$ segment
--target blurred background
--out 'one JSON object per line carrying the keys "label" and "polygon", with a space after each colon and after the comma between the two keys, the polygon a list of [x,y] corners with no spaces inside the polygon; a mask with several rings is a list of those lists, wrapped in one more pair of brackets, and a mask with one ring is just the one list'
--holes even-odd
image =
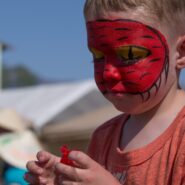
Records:
{"label": "blurred background", "polygon": [[60,148],[63,144],[67,144],[70,149],[76,149],[86,151],[87,146],[92,133],[96,127],[110,118],[119,113],[102,96],[97,90],[93,80],[93,69],[92,58],[87,48],[87,42],[83,9],[84,0],[72,1],[63,1],[59,0],[53,1],[48,0],[30,1],[19,0],[17,1],[1,1],[0,6],[0,109],[0,184],[7,185],[17,184],[22,185],[26,184],[23,178],[25,171],[25,165],[28,160],[35,160],[35,155],[38,150],[45,149],[60,156]]}
{"label": "blurred background", "polygon": [[[13,183],[24,184],[23,178],[14,182],[19,173],[21,178],[24,172],[26,161],[34,158],[35,153],[42,148],[46,149],[53,153],[60,155],[60,146],[66,144],[72,149],[77,149],[85,151],[92,133],[97,126],[108,119],[120,113],[114,109],[110,103],[106,101],[98,91],[93,80],[93,73],[92,58],[87,48],[85,24],[83,16],[83,8],[84,0],[73,1],[71,0],[65,1],[57,0],[53,1],[49,0],[29,1],[22,0],[12,1],[0,1],[0,132],[0,155],[1,161],[0,165],[2,180],[1,184],[9,185]],[[180,84],[185,89],[185,72],[183,71],[180,78]]]}

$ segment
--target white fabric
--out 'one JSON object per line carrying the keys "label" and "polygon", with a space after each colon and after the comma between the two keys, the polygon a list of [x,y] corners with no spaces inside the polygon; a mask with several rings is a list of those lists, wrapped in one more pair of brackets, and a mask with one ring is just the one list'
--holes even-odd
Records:
{"label": "white fabric", "polygon": [[21,88],[4,90],[0,91],[0,108],[9,108],[14,109],[24,117],[28,119],[33,123],[35,128],[39,130],[43,125],[49,121],[56,115],[61,112],[80,98],[96,88],[96,86],[93,80],[85,80],[81,81],[66,83],[56,84],[40,85],[27,88]]}

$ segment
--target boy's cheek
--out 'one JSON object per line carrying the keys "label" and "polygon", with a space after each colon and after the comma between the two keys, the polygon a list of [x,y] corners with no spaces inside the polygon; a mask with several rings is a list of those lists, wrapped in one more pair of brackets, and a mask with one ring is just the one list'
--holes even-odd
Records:
{"label": "boy's cheek", "polygon": [[102,93],[103,94],[107,93],[106,92],[106,90],[105,83],[103,77],[103,68],[102,70],[98,70],[94,69],[94,78],[98,88]]}

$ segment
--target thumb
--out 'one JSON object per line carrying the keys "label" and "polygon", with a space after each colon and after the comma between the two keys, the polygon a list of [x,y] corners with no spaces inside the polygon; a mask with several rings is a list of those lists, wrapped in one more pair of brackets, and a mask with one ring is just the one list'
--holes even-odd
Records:
{"label": "thumb", "polygon": [[81,168],[86,169],[90,168],[95,165],[96,165],[96,162],[93,160],[86,154],[80,151],[71,151],[69,155],[69,158],[79,165]]}

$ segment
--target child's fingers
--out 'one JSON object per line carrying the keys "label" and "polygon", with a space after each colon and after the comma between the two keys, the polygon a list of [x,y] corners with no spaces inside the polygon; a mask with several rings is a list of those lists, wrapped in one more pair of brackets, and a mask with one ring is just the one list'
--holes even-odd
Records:
{"label": "child's fingers", "polygon": [[51,156],[51,154],[45,151],[39,151],[37,154],[37,158],[39,162],[44,163],[48,162],[50,160]]}
{"label": "child's fingers", "polygon": [[24,178],[29,184],[38,184],[39,183],[37,178],[35,178],[35,176],[30,173],[25,173]]}
{"label": "child's fingers", "polygon": [[67,181],[70,179],[68,178],[63,175],[57,175],[54,180],[54,185],[58,185],[62,184],[63,181]]}
{"label": "child's fingers", "polygon": [[81,166],[81,168],[87,169],[91,167],[94,163],[94,161],[86,154],[82,152],[78,151],[72,151],[71,153],[70,151],[69,158],[77,163]]}
{"label": "child's fingers", "polygon": [[44,168],[53,168],[53,167],[56,163],[60,161],[60,158],[45,151],[41,151],[37,153],[37,158],[40,165],[41,166],[43,167],[44,165]]}
{"label": "child's fingers", "polygon": [[36,185],[43,184],[41,185],[47,184],[47,179],[40,177],[37,176],[31,173],[25,173],[24,178],[29,184],[38,184]]}
{"label": "child's fingers", "polygon": [[81,180],[79,175],[81,170],[83,169],[76,168],[68,165],[66,165],[61,163],[57,163],[59,164],[56,164],[55,169],[55,173],[58,174],[62,175],[63,179],[64,180],[69,179],[67,180],[71,179],[69,180],[79,181]]}
{"label": "child's fingers", "polygon": [[26,167],[28,170],[29,171],[34,174],[39,175],[41,175],[43,173],[43,169],[40,167],[39,166],[36,161],[29,161],[28,163],[27,161]]}

